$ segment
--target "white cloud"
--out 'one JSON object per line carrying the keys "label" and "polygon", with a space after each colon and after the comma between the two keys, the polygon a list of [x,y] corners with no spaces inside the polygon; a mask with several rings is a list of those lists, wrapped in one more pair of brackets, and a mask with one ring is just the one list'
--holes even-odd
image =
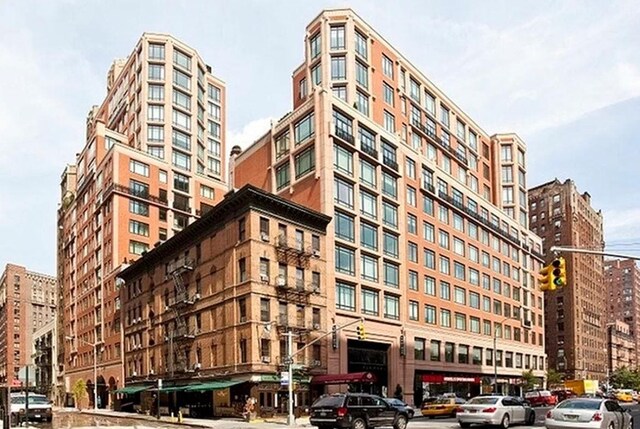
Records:
{"label": "white cloud", "polygon": [[624,241],[632,239],[640,240],[640,207],[621,210],[613,209],[603,212],[605,231],[605,235],[606,241]]}
{"label": "white cloud", "polygon": [[230,150],[235,145],[239,145],[244,150],[264,134],[271,129],[271,123],[276,121],[276,119],[272,117],[267,117],[265,118],[255,119],[244,125],[242,129],[238,130],[229,130],[227,137],[227,149]]}

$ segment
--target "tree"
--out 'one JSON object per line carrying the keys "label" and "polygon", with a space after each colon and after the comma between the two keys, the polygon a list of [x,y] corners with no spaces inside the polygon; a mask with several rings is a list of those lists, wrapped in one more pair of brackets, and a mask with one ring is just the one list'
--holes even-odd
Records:
{"label": "tree", "polygon": [[531,390],[533,388],[537,385],[538,385],[539,381],[537,377],[533,374],[533,370],[527,370],[522,372],[522,386],[525,391]]}
{"label": "tree", "polygon": [[613,387],[618,388],[637,389],[640,385],[640,376],[637,371],[632,371],[625,366],[621,367],[616,369],[610,376],[610,383]]}
{"label": "tree", "polygon": [[87,397],[87,386],[84,380],[78,379],[72,387],[72,394],[74,398],[77,409],[81,409],[83,400]]}
{"label": "tree", "polygon": [[548,388],[552,386],[562,384],[563,380],[563,376],[559,373],[553,369],[548,369],[546,376],[547,382],[547,386]]}

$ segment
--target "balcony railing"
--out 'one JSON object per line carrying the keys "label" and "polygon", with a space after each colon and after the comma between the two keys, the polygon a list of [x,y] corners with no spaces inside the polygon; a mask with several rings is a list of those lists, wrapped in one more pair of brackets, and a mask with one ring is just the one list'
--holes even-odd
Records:
{"label": "balcony railing", "polygon": [[395,171],[397,172],[399,171],[399,167],[398,164],[394,158],[383,156],[383,164],[391,168]]}
{"label": "balcony railing", "polygon": [[105,195],[112,189],[118,192],[124,193],[132,196],[150,201],[165,206],[169,204],[166,198],[162,198],[155,196],[149,194],[148,191],[144,191],[136,190],[120,184],[115,183],[110,186]]}
{"label": "balcony railing", "polygon": [[353,135],[346,131],[345,130],[341,129],[336,126],[335,129],[335,134],[336,136],[350,144],[354,145],[355,141],[355,139]]}
{"label": "balcony railing", "polygon": [[361,143],[361,150],[366,154],[377,160],[378,158],[378,152],[373,146],[363,143]]}

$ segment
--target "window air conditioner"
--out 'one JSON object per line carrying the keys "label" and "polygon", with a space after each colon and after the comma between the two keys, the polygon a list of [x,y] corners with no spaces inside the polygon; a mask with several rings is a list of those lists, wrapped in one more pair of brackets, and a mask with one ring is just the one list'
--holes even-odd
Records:
{"label": "window air conditioner", "polygon": [[261,360],[263,364],[264,363],[268,363],[267,364],[271,362],[271,360],[270,356],[262,356]]}

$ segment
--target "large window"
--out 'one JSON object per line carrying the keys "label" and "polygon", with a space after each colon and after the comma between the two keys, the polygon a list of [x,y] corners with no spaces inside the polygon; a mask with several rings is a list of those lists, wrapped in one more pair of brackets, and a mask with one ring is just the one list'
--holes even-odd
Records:
{"label": "large window", "polygon": [[178,50],[174,48],[173,54],[174,60],[174,64],[175,64],[190,71],[191,68],[191,57]]}
{"label": "large window", "polygon": [[174,90],[173,93],[173,103],[178,106],[189,111],[191,110],[191,97],[188,95],[180,91]]}
{"label": "large window", "polygon": [[191,141],[189,135],[177,130],[172,130],[172,144],[176,147],[189,151],[191,150]]}
{"label": "large window", "polygon": [[387,202],[383,202],[383,222],[384,224],[392,227],[397,228],[398,222],[397,207]]}
{"label": "large window", "polygon": [[146,177],[149,177],[149,166],[146,164],[136,160],[132,159],[130,161],[130,172]]}
{"label": "large window", "polygon": [[191,78],[186,74],[178,70],[174,69],[173,74],[173,83],[178,86],[188,90],[190,90],[191,86]]}
{"label": "large window", "polygon": [[338,50],[345,49],[345,26],[332,26],[330,30],[330,50]]}
{"label": "large window", "polygon": [[130,220],[129,225],[129,232],[133,234],[139,235],[147,237],[149,236],[149,225],[146,223],[141,222],[134,220]]}
{"label": "large window", "polygon": [[367,59],[368,56],[367,41],[366,37],[359,32],[355,31],[355,52],[364,58]]}
{"label": "large window", "polygon": [[362,214],[369,217],[373,219],[377,219],[377,201],[376,196],[362,190],[360,193],[361,198],[360,199],[360,209]]}
{"label": "large window", "polygon": [[399,266],[390,262],[384,261],[383,265],[384,273],[384,284],[391,287],[398,288],[399,286]]}
{"label": "large window", "polygon": [[148,55],[150,59],[159,60],[164,60],[165,56],[165,46],[162,44],[158,44],[150,43],[149,46],[148,51]]}
{"label": "large window", "polygon": [[164,119],[164,107],[160,105],[149,105],[148,108],[148,112],[147,119],[150,121],[163,121]]}
{"label": "large window", "polygon": [[425,311],[425,323],[430,324],[437,324],[437,322],[436,307],[431,305],[425,305],[424,309]]}
{"label": "large window", "polygon": [[343,273],[351,275],[355,275],[355,253],[353,250],[339,246],[336,246],[335,251],[335,263],[337,272]]}
{"label": "large window", "polygon": [[160,81],[164,80],[164,65],[150,64],[149,67],[148,72],[148,76],[149,80],[155,80]]}
{"label": "large window", "polygon": [[398,320],[400,316],[399,313],[399,296],[384,294],[384,317],[389,319]]}
{"label": "large window", "polygon": [[190,130],[191,128],[191,117],[188,115],[179,111],[175,110],[173,110],[173,124],[182,128],[186,130]]}
{"label": "large window", "polygon": [[149,84],[148,89],[148,99],[150,100],[159,101],[163,101],[164,99],[164,85],[153,84]]}
{"label": "large window", "polygon": [[384,239],[383,247],[383,251],[385,255],[393,257],[398,259],[399,253],[399,240],[397,235],[386,231],[383,234],[383,241]]}
{"label": "large window", "polygon": [[378,262],[377,258],[367,255],[361,255],[361,275],[363,279],[373,281],[378,281]]}
{"label": "large window", "polygon": [[368,70],[367,66],[363,64],[359,61],[356,61],[356,79],[357,83],[361,85],[363,88],[367,89],[368,87]]}
{"label": "large window", "polygon": [[287,162],[276,168],[276,184],[277,190],[281,189],[284,187],[289,185],[290,181],[290,166],[289,162]]}
{"label": "large window", "polygon": [[332,80],[342,80],[346,79],[346,60],[344,56],[335,56],[331,58],[331,76]]}
{"label": "large window", "polygon": [[295,140],[295,144],[299,144],[314,134],[314,113],[312,112],[304,118],[295,124],[294,128]]}
{"label": "large window", "polygon": [[377,186],[376,168],[371,164],[361,159],[360,164],[360,180],[366,184],[374,188]]}
{"label": "large window", "polygon": [[140,242],[134,240],[130,240],[129,243],[129,253],[134,254],[141,255],[142,253],[147,251],[149,247],[148,244]]}
{"label": "large window", "polygon": [[185,170],[190,170],[191,168],[191,157],[187,155],[177,151],[173,151],[172,154],[172,162],[174,166]]}
{"label": "large window", "polygon": [[315,169],[315,151],[313,146],[300,153],[295,156],[295,161],[296,179]]}
{"label": "large window", "polygon": [[361,245],[366,248],[373,250],[378,250],[378,235],[376,227],[365,222],[360,222],[360,231]]}
{"label": "large window", "polygon": [[387,57],[383,54],[382,57],[382,70],[384,75],[392,79],[393,79],[394,73],[393,61]]}
{"label": "large window", "polygon": [[383,194],[392,198],[397,199],[397,182],[396,178],[387,173],[383,171],[382,174],[382,190]]}
{"label": "large window", "polygon": [[320,33],[316,33],[315,35],[311,37],[310,42],[310,53],[311,59],[314,59],[321,54],[321,37]]}
{"label": "large window", "polygon": [[435,278],[434,278],[430,276],[424,276],[424,294],[432,296],[436,296],[436,283]]}
{"label": "large window", "polygon": [[435,340],[431,340],[430,345],[430,360],[433,361],[440,361],[441,359],[441,345],[440,341]]}
{"label": "large window", "polygon": [[131,199],[129,202],[129,209],[130,213],[138,214],[139,215],[144,216],[148,216],[149,214],[149,205],[146,203],[140,202],[136,200]]}
{"label": "large window", "polygon": [[353,242],[355,238],[355,226],[354,218],[346,214],[339,212],[335,212],[335,227],[336,237]]}
{"label": "large window", "polygon": [[362,313],[370,315],[379,315],[379,292],[363,288],[361,292],[361,303],[362,305],[361,309]]}
{"label": "large window", "polygon": [[354,202],[353,185],[341,179],[335,178],[334,181],[334,200],[336,203],[349,208],[353,208]]}
{"label": "large window", "polygon": [[355,287],[351,285],[337,281],[336,286],[336,308],[343,310],[355,311]]}

